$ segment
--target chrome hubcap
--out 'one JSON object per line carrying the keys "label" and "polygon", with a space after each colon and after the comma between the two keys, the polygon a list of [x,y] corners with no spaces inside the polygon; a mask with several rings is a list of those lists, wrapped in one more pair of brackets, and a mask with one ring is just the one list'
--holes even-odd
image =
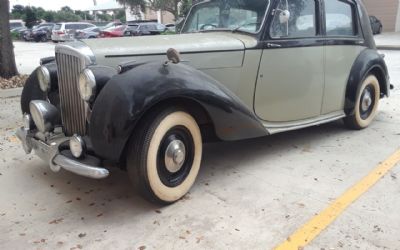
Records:
{"label": "chrome hubcap", "polygon": [[181,168],[183,165],[185,161],[186,149],[184,143],[180,140],[173,140],[168,146],[165,153],[165,165],[169,172],[174,173],[178,172]]}
{"label": "chrome hubcap", "polygon": [[361,107],[362,111],[366,112],[371,107],[372,103],[372,96],[370,91],[366,90],[364,91],[366,91],[363,96],[363,99],[361,101]]}

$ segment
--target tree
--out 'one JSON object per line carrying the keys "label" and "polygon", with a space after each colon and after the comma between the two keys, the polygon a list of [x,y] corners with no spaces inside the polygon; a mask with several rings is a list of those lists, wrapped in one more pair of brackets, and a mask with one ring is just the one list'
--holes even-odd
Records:
{"label": "tree", "polygon": [[169,12],[173,14],[176,21],[177,19],[178,21],[180,11],[182,6],[182,10],[186,13],[189,9],[192,4],[192,0],[137,0],[117,0],[119,3],[125,6],[129,6],[133,11],[138,5],[142,11],[143,12],[145,12],[146,7],[148,7],[154,10],[160,10]]}
{"label": "tree", "polygon": [[18,74],[17,68],[16,66],[14,52],[11,37],[9,19],[10,21],[9,4],[9,0],[0,0],[0,17],[1,15],[0,22],[0,77],[7,78],[7,79]]}
{"label": "tree", "polygon": [[148,0],[149,6],[151,8],[155,10],[160,10],[169,12],[173,14],[176,21],[179,17],[179,6],[182,1],[183,0]]}
{"label": "tree", "polygon": [[74,12],[69,6],[65,6],[61,8],[61,11],[68,12],[74,13],[72,12]]}
{"label": "tree", "polygon": [[131,10],[134,10],[138,8],[139,7],[142,12],[145,12],[146,8],[147,5],[146,0],[118,0],[116,1],[122,5],[127,6],[131,8]]}
{"label": "tree", "polygon": [[28,28],[32,28],[33,26],[37,24],[38,20],[36,14],[31,7],[25,7],[25,15],[23,19],[24,19],[25,24]]}
{"label": "tree", "polygon": [[11,15],[13,19],[22,19],[22,18],[25,13],[25,7],[22,5],[14,5],[11,12]]}
{"label": "tree", "polygon": [[179,14],[182,18],[183,17],[187,16],[193,3],[193,1],[191,0],[182,0],[181,2]]}
{"label": "tree", "polygon": [[55,13],[51,11],[46,11],[43,17],[43,19],[47,22],[54,22],[55,18]]}

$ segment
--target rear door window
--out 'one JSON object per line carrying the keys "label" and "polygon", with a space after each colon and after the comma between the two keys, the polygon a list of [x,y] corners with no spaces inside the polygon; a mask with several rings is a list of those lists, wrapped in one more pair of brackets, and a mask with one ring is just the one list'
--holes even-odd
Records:
{"label": "rear door window", "polygon": [[77,24],[66,24],[65,27],[66,30],[73,30],[78,28]]}
{"label": "rear door window", "polygon": [[347,2],[339,0],[331,0],[325,1],[326,23],[326,32],[327,36],[356,36],[357,34],[356,30],[355,17],[353,5]]}

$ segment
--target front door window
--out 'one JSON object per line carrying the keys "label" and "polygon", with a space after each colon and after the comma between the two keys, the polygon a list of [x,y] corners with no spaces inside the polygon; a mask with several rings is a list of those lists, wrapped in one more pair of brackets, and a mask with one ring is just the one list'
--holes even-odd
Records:
{"label": "front door window", "polygon": [[299,38],[312,37],[316,36],[317,32],[316,15],[316,4],[315,0],[281,0],[277,8],[275,9],[273,22],[270,28],[270,33],[271,37],[276,39],[283,38]]}

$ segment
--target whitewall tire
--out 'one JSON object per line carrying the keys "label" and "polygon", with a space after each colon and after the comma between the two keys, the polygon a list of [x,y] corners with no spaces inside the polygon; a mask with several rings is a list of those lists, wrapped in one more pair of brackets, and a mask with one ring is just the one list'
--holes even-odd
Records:
{"label": "whitewall tire", "polygon": [[358,130],[366,128],[372,123],[377,114],[378,110],[379,103],[380,97],[380,87],[378,79],[373,75],[368,75],[364,80],[358,90],[357,93],[355,105],[353,112],[353,115],[346,117],[344,120],[345,125],[350,128]]}
{"label": "whitewall tire", "polygon": [[202,138],[199,126],[194,118],[188,113],[178,108],[170,108],[165,110],[153,113],[145,117],[135,130],[128,155],[127,160],[127,169],[130,177],[140,192],[142,196],[151,201],[161,204],[170,204],[182,198],[190,189],[193,185],[198,174],[201,163],[202,153]]}

